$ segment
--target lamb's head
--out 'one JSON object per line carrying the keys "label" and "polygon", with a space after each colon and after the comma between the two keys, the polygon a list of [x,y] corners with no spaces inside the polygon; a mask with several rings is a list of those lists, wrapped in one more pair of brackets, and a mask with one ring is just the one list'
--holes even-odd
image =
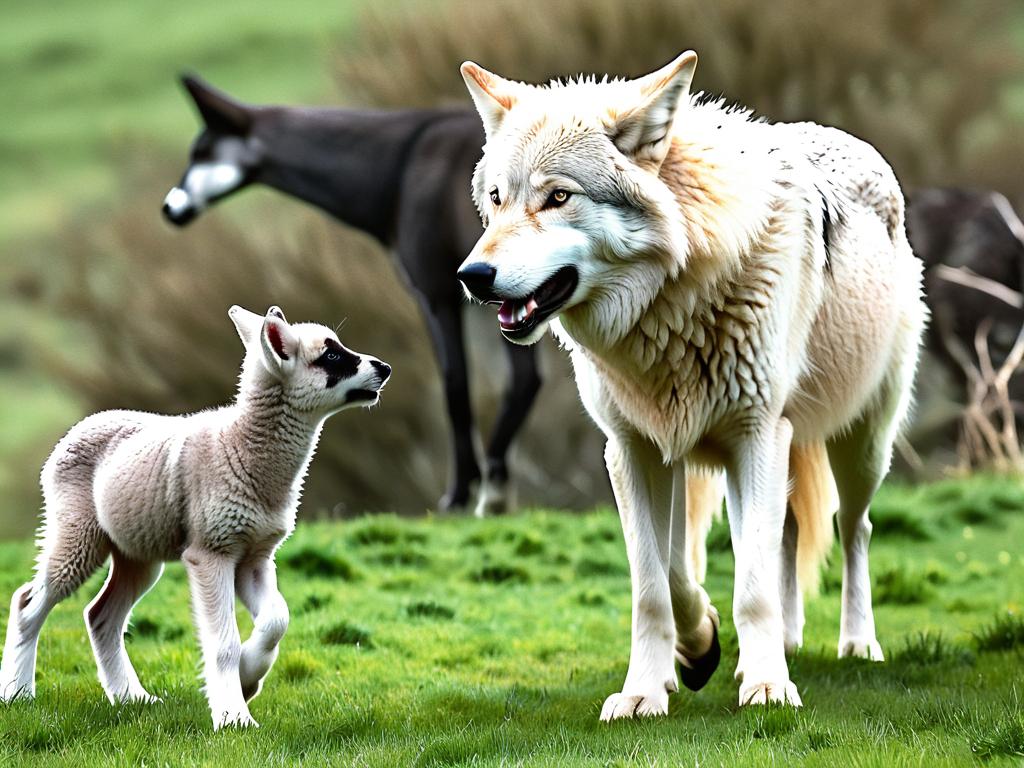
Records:
{"label": "lamb's head", "polygon": [[261,388],[280,384],[286,404],[298,410],[316,416],[328,416],[346,407],[374,405],[378,400],[380,392],[390,376],[391,367],[377,358],[355,352],[342,345],[334,331],[325,326],[309,323],[289,324],[280,308],[273,306],[262,316],[235,305],[228,312],[246,349],[241,385],[243,392],[249,388]]}

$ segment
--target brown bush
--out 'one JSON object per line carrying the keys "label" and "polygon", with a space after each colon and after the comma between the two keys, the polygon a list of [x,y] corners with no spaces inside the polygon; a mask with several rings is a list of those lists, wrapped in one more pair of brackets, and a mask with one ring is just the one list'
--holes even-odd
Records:
{"label": "brown bush", "polygon": [[[185,231],[174,230],[159,219],[162,181],[176,178],[147,162],[128,186],[130,199],[105,222],[83,217],[60,241],[61,265],[51,265],[51,306],[86,337],[81,345],[53,344],[46,363],[90,411],[116,407],[178,413],[224,404],[233,394],[242,350],[226,312],[234,302],[257,311],[278,303],[292,321],[341,322],[340,336],[347,345],[390,361],[395,371],[380,407],[370,412],[347,411],[329,421],[307,485],[305,512],[338,515],[368,510],[425,511],[441,496],[448,464],[448,436],[439,373],[420,313],[386,254],[368,238],[344,229],[315,212],[273,200],[254,206],[240,200],[208,213]],[[583,417],[563,354],[546,343],[544,364],[549,380],[542,407],[531,420],[524,448],[514,459],[523,502],[585,507],[607,494],[596,431]],[[485,428],[497,410],[506,369],[492,312],[470,310],[475,395]],[[536,425],[559,423],[557,432],[538,430]]]}
{"label": "brown bush", "polygon": [[842,127],[878,145],[908,186],[959,184],[994,187],[1024,203],[1024,183],[1017,172],[1024,153],[1024,132],[1006,106],[1008,87],[1021,82],[1022,61],[1012,37],[1020,11],[1008,0],[979,3],[963,0],[822,0],[817,1],[703,0],[520,0],[514,3],[451,2],[408,4],[399,15],[391,4],[374,4],[355,34],[336,48],[335,73],[343,92],[364,103],[392,106],[466,100],[457,65],[468,58],[509,77],[534,82],[581,71],[633,75],[651,70],[688,47],[701,55],[694,87],[736,100],[775,120],[816,120]]}

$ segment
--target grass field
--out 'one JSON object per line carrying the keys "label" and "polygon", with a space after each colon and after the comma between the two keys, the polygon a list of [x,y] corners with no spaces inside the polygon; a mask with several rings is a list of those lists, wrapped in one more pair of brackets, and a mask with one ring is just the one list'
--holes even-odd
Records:
{"label": "grass field", "polygon": [[[979,479],[912,489],[884,488],[876,505],[872,564],[880,639],[889,659],[883,664],[835,659],[839,605],[838,562],[833,558],[822,595],[809,604],[806,646],[790,665],[806,707],[738,710],[731,672],[737,657],[732,620],[723,622],[723,665],[704,692],[672,696],[668,719],[603,725],[597,720],[603,698],[621,685],[629,653],[629,582],[617,517],[607,508],[583,516],[541,511],[496,520],[364,518],[351,523],[304,523],[279,554],[281,585],[294,617],[281,656],[253,710],[261,729],[213,734],[197,677],[199,655],[192,634],[183,569],[174,564],[135,612],[129,648],[144,684],[165,700],[155,706],[109,706],[101,693],[81,618],[82,608],[100,586],[102,573],[53,614],[41,638],[38,700],[0,706],[0,764],[159,765],[823,765],[827,766],[1017,764],[1024,755],[1022,690],[1024,565],[1024,489],[1016,482]],[[732,563],[725,527],[713,531],[709,593],[728,618]],[[0,545],[0,588],[6,596],[27,577],[33,549],[27,542]]]}

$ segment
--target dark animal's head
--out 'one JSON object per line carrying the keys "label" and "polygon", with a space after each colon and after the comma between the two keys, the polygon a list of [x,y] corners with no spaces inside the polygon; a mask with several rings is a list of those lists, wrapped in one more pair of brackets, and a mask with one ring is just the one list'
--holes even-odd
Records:
{"label": "dark animal's head", "polygon": [[175,225],[183,226],[193,220],[209,205],[245,186],[252,181],[260,165],[262,152],[259,142],[251,133],[255,109],[238,102],[195,77],[186,75],[180,80],[193,101],[204,124],[202,129],[192,144],[188,166],[178,185],[172,188],[164,199],[163,212],[166,218]]}

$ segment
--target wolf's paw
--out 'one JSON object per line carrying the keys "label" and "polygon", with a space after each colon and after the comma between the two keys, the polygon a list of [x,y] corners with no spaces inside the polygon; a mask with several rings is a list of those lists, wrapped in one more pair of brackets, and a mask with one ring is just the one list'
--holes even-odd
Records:
{"label": "wolf's paw", "polygon": [[801,708],[802,702],[795,685],[789,680],[767,682],[752,682],[741,686],[739,694],[739,706],[746,706],[751,705],[782,704]]}
{"label": "wolf's paw", "polygon": [[215,732],[224,728],[258,728],[259,725],[246,710],[238,712],[225,712],[220,718],[214,717],[213,725]]}
{"label": "wolf's paw", "polygon": [[663,688],[646,695],[630,695],[623,692],[610,695],[606,700],[603,706],[600,718],[602,722],[610,722],[614,720],[641,717],[663,716],[668,714],[668,691]]}
{"label": "wolf's paw", "polygon": [[838,654],[839,658],[860,658],[878,662],[884,661],[884,655],[880,645],[876,639],[872,638],[870,639],[841,639],[838,648]]}
{"label": "wolf's paw", "polygon": [[684,686],[693,691],[698,691],[705,686],[719,665],[721,658],[721,648],[718,635],[719,619],[718,612],[712,607],[707,615],[711,625],[711,644],[700,656],[695,658],[690,655],[687,649],[677,645],[675,653],[679,677]]}

